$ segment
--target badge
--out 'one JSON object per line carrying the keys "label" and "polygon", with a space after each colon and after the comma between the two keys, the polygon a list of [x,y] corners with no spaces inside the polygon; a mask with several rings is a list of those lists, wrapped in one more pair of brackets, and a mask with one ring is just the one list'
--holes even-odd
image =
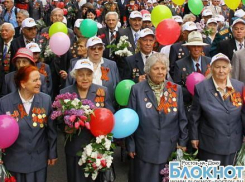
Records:
{"label": "badge", "polygon": [[37,123],[35,122],[33,122],[33,127],[36,127],[37,125]]}
{"label": "badge", "polygon": [[146,104],[146,108],[151,108],[152,107],[152,103],[151,102],[147,102]]}
{"label": "badge", "polygon": [[101,103],[101,107],[104,107],[104,103]]}
{"label": "badge", "polygon": [[184,53],[181,54],[184,55]]}
{"label": "badge", "polygon": [[217,93],[214,94],[217,98],[218,94]]}
{"label": "badge", "polygon": [[176,98],[175,97],[171,99],[174,100],[172,101],[176,102]]}
{"label": "badge", "polygon": [[136,72],[136,68],[135,69],[134,67],[133,72]]}
{"label": "badge", "polygon": [[96,107],[100,107],[100,104],[98,103],[96,103]]}
{"label": "badge", "polygon": [[168,92],[166,90],[164,93],[164,96],[168,97],[166,96],[168,96]]}
{"label": "badge", "polygon": [[42,124],[40,124],[40,127],[43,128],[45,126]]}
{"label": "badge", "polygon": [[173,111],[176,112],[177,112],[177,108],[173,108]]}
{"label": "badge", "polygon": [[144,98],[145,103],[147,100],[147,98]]}
{"label": "badge", "polygon": [[183,71],[186,71],[186,68],[183,68]]}
{"label": "badge", "polygon": [[182,48],[180,48],[179,51],[182,51]]}

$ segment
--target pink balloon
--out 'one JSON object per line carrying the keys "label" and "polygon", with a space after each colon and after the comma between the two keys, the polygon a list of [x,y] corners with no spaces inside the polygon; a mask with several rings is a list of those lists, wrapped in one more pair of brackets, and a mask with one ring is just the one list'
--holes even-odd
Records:
{"label": "pink balloon", "polygon": [[144,14],[150,14],[150,12],[146,10],[142,10],[140,11],[143,17]]}
{"label": "pink balloon", "polygon": [[191,73],[188,77],[187,75],[186,84],[187,89],[193,96],[194,94],[194,89],[195,85],[199,83],[205,79],[205,76],[200,73],[196,72]]}
{"label": "pink balloon", "polygon": [[64,54],[69,50],[70,46],[70,40],[69,36],[62,32],[58,32],[58,33],[53,34],[50,39],[49,44],[50,48],[54,53],[55,54],[59,56]]}
{"label": "pink balloon", "polygon": [[9,147],[17,140],[19,133],[19,126],[16,120],[12,117],[8,115],[0,115],[0,149],[4,149]]}

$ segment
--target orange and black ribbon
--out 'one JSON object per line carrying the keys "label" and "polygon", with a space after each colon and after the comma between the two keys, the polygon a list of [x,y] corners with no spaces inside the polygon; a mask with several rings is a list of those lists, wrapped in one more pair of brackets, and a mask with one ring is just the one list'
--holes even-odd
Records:
{"label": "orange and black ribbon", "polygon": [[20,115],[21,119],[25,117],[26,115],[27,117],[27,114],[24,108],[23,104],[19,104],[18,107],[19,112],[20,110]]}
{"label": "orange and black ribbon", "polygon": [[110,69],[106,67],[102,67],[101,65],[101,71],[102,73],[101,80],[109,81],[108,72],[109,74]]}
{"label": "orange and black ribbon", "polygon": [[39,68],[39,72],[46,77],[48,76],[48,75],[45,69],[45,64],[43,63],[41,63],[41,67]]}
{"label": "orange and black ribbon", "polygon": [[105,92],[104,89],[100,88],[98,88],[96,92],[96,95],[95,102],[99,104],[99,106],[104,107],[105,96]]}

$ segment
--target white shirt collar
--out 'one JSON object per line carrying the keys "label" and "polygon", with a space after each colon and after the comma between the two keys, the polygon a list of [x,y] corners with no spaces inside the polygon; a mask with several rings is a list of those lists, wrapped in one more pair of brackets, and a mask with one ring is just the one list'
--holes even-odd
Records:
{"label": "white shirt collar", "polygon": [[19,95],[21,100],[23,104],[30,103],[31,104],[32,103],[34,99],[34,94],[33,97],[29,100],[25,100],[21,95],[19,89],[18,91]]}

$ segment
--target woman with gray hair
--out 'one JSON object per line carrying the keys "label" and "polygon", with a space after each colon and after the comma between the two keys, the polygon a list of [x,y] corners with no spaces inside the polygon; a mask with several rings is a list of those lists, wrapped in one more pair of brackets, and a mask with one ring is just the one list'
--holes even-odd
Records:
{"label": "woman with gray hair", "polygon": [[[65,88],[60,91],[62,94],[67,92],[71,93],[76,93],[81,100],[85,99],[89,99],[95,104],[97,108],[106,108],[114,112],[114,108],[113,108],[111,100],[106,87],[98,85],[92,83],[94,70],[93,63],[86,59],[79,59],[76,63],[73,69],[70,74],[77,81],[72,85]],[[90,142],[93,137],[90,131],[86,129],[82,129],[79,135],[74,135],[72,140],[67,140],[65,147],[66,158],[67,176],[67,182],[89,182],[93,180],[89,177],[87,179],[84,175],[83,168],[78,165],[79,158],[76,153],[81,149],[81,146],[85,146]]]}
{"label": "woman with gray hair", "polygon": [[168,72],[169,62],[168,58],[163,54],[159,53],[155,53],[147,59],[144,69],[147,75],[147,79],[133,86],[132,88],[128,107],[136,111],[139,117],[139,126],[133,135],[132,135],[126,139],[127,149],[134,163],[133,168],[134,173],[133,176],[135,182],[147,182],[151,181],[158,182],[162,181],[160,174],[160,170],[164,168],[164,166],[167,162],[170,155],[176,148],[178,143],[180,149],[185,150],[188,136],[187,127],[187,121],[184,109],[182,92],[181,87],[176,84],[166,80],[165,79]]}

